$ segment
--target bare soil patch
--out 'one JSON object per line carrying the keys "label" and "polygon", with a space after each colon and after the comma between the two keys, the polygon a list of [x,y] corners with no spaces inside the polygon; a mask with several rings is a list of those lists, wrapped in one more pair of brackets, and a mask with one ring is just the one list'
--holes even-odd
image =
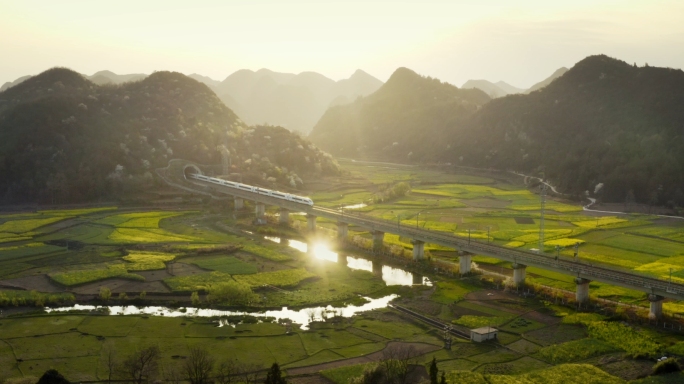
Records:
{"label": "bare soil patch", "polygon": [[565,325],[561,324],[528,332],[525,333],[525,338],[543,346],[562,343],[583,338],[587,336],[586,331],[583,327],[571,325]]}
{"label": "bare soil patch", "polygon": [[167,264],[167,271],[170,276],[187,276],[197,274],[206,273],[207,271],[201,268],[194,265],[180,262],[171,263]]}
{"label": "bare soil patch", "polygon": [[29,276],[0,281],[0,286],[16,289],[29,290],[35,290],[41,292],[63,292],[64,288],[56,284],[45,274]]}
{"label": "bare soil patch", "polygon": [[[648,375],[652,372],[653,362],[648,360],[641,360],[624,359],[617,361],[608,363],[604,365],[599,365],[600,368],[610,374],[621,378],[628,381],[634,380]],[[610,356],[604,358],[610,360]]]}
{"label": "bare soil patch", "polygon": [[476,291],[470,292],[464,297],[468,300],[484,301],[509,300],[514,300],[518,299],[516,296],[508,292],[501,291],[497,290],[480,290]]}
{"label": "bare soil patch", "polygon": [[535,222],[532,218],[526,217],[515,217],[514,219],[517,225],[518,224],[526,225],[531,224],[535,224]]}
{"label": "bare soil patch", "polygon": [[127,293],[138,293],[144,291],[150,293],[167,293],[172,291],[161,281],[150,281],[140,282],[117,278],[114,278],[86,284],[73,288],[72,291],[77,294],[90,295],[95,295],[99,294],[101,287],[106,287],[110,289],[113,294],[118,294],[122,292]]}
{"label": "bare soil patch", "polygon": [[174,276],[164,270],[153,270],[149,271],[137,271],[133,273],[143,276],[144,278],[145,276],[146,281],[149,282],[156,281],[160,281]]}
{"label": "bare soil patch", "polygon": [[560,324],[561,320],[560,318],[535,311],[525,313],[522,317],[527,319],[532,320],[548,325],[553,325]]}
{"label": "bare soil patch", "polygon": [[434,302],[425,300],[421,301],[409,300],[401,300],[400,304],[412,310],[422,314],[426,314],[430,315],[435,316],[440,314],[442,309],[442,305]]}

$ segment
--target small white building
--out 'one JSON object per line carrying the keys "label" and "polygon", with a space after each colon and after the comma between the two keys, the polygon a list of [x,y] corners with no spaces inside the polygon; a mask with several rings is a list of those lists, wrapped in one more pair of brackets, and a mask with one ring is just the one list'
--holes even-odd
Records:
{"label": "small white building", "polygon": [[480,342],[488,340],[497,339],[498,330],[494,328],[487,326],[488,327],[483,327],[470,330],[470,340],[476,342]]}

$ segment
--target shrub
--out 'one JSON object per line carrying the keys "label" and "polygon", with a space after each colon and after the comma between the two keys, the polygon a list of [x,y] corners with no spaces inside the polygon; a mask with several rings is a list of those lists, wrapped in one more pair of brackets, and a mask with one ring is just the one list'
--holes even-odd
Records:
{"label": "shrub", "polygon": [[681,367],[677,361],[673,358],[668,358],[658,362],[654,365],[652,373],[654,375],[664,374],[669,373],[681,371]]}

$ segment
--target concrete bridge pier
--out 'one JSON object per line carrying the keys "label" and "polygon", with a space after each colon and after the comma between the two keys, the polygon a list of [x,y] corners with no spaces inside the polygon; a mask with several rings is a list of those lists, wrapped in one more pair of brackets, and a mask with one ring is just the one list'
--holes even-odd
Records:
{"label": "concrete bridge pier", "polygon": [[424,248],[425,244],[423,241],[417,240],[412,240],[411,242],[413,245],[413,260],[416,261],[423,260],[424,256]]}
{"label": "concrete bridge pier", "polygon": [[516,286],[520,286],[520,285],[524,284],[526,275],[526,265],[523,265],[518,263],[514,263],[513,266],[513,281]]}
{"label": "concrete bridge pier", "polygon": [[237,211],[244,209],[244,199],[238,197],[234,197],[234,210]]}
{"label": "concrete bridge pier", "polygon": [[280,224],[289,225],[289,210],[285,208],[280,208],[279,217],[279,222]]}
{"label": "concrete bridge pier", "polygon": [[465,275],[471,272],[472,256],[471,254],[464,252],[459,252],[459,271],[460,275]]}
{"label": "concrete bridge pier", "polygon": [[658,295],[652,294],[648,294],[648,298],[650,302],[649,319],[656,320],[662,318],[662,306],[664,297]]}
{"label": "concrete bridge pier", "polygon": [[343,252],[338,252],[337,256],[337,260],[338,264],[345,266],[347,266],[348,265],[347,256],[342,253]]}
{"label": "concrete bridge pier", "polygon": [[316,218],[318,218],[314,215],[308,214],[306,215],[307,219],[307,229],[309,233],[315,233],[316,231]]}
{"label": "concrete bridge pier", "polygon": [[372,232],[373,244],[373,251],[376,252],[382,250],[384,238],[384,232],[380,231],[374,231]]}
{"label": "concrete bridge pier", "polygon": [[412,276],[412,284],[415,285],[422,285],[423,283],[423,275],[415,273],[413,273]]}
{"label": "concrete bridge pier", "polygon": [[376,276],[380,278],[382,278],[383,272],[382,273],[383,265],[381,262],[375,260],[371,260],[372,264],[372,273]]}
{"label": "concrete bridge pier", "polygon": [[576,299],[578,303],[583,304],[587,303],[589,300],[589,286],[590,280],[579,277],[575,278],[576,288]]}
{"label": "concrete bridge pier", "polygon": [[337,235],[338,239],[345,239],[348,235],[348,224],[343,222],[337,222]]}
{"label": "concrete bridge pier", "polygon": [[264,217],[265,213],[265,204],[257,202],[255,205],[255,212],[256,216],[258,219],[262,219]]}

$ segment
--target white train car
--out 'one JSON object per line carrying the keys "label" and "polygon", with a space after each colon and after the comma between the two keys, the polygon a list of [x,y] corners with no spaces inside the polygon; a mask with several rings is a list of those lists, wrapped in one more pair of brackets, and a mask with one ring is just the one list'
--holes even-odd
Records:
{"label": "white train car", "polygon": [[240,190],[242,191],[255,193],[275,198],[306,205],[313,207],[314,203],[310,198],[267,189],[221,179],[209,177],[204,175],[195,174],[190,177],[195,178],[195,179],[220,185]]}

